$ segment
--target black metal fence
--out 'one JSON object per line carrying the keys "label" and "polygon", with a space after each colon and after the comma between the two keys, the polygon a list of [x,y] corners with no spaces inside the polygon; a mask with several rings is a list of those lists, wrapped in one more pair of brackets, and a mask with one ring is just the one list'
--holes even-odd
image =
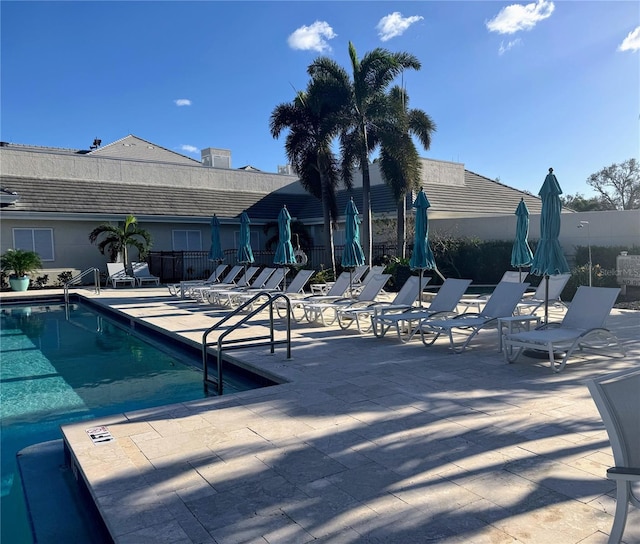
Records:
{"label": "black metal fence", "polygon": [[[161,283],[175,283],[180,281],[196,279],[204,279],[210,276],[217,264],[208,259],[208,251],[151,251],[148,257],[149,268],[151,273],[160,277]],[[317,246],[303,250],[308,258],[304,268],[318,270],[328,267],[325,259],[323,246]],[[275,251],[258,250],[253,252],[256,266],[273,266]],[[395,247],[390,245],[379,245],[373,247],[373,261],[386,255],[395,255]],[[224,263],[235,264],[236,260],[236,250],[226,250]],[[343,246],[336,246],[334,250],[336,263],[340,264]]]}

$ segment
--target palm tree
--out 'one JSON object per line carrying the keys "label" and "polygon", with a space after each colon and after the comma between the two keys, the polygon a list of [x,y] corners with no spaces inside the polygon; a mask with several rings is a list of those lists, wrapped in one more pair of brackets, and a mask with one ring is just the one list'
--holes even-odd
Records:
{"label": "palm tree", "polygon": [[114,262],[120,253],[122,255],[125,266],[128,264],[128,247],[135,247],[138,251],[141,260],[146,257],[152,245],[152,239],[150,233],[144,229],[140,228],[135,217],[130,215],[125,218],[124,224],[116,226],[106,223],[99,226],[92,230],[88,237],[91,244],[96,243],[101,236],[102,238],[98,244],[99,251],[104,255],[107,255]]}
{"label": "palm tree", "polygon": [[333,241],[333,223],[338,215],[335,192],[340,180],[339,163],[332,149],[332,144],[343,125],[343,115],[348,99],[345,83],[339,79],[327,80],[319,76],[308,83],[306,91],[299,91],[293,102],[280,104],[273,110],[270,120],[270,130],[273,137],[277,139],[283,130],[289,129],[285,144],[285,152],[303,187],[322,202],[324,229],[325,260],[335,272],[335,261]]}
{"label": "palm tree", "polygon": [[[404,70],[410,68],[418,70],[422,67],[417,58],[411,54],[402,52],[394,53],[382,48],[377,48],[367,54],[359,61],[353,42],[349,42],[349,53],[351,61],[352,79],[347,83],[350,97],[349,126],[342,131],[340,139],[342,158],[341,170],[344,182],[350,185],[352,180],[352,171],[354,167],[359,167],[362,173],[363,199],[362,212],[364,216],[362,234],[363,247],[367,261],[371,263],[372,252],[369,156],[379,143],[379,130],[387,110],[386,91],[389,84]],[[327,57],[319,57],[308,67],[308,73],[313,77],[321,76],[328,79],[335,78],[344,70],[331,59]]]}
{"label": "palm tree", "polygon": [[430,148],[432,133],[436,131],[436,125],[430,117],[422,110],[408,108],[409,99],[404,88],[395,85],[390,91],[388,96],[389,106],[389,114],[380,133],[380,169],[382,177],[390,188],[398,205],[397,210],[397,256],[404,258],[406,254],[406,192],[420,189],[421,172],[422,166],[418,151],[411,136],[416,136],[426,151]]}

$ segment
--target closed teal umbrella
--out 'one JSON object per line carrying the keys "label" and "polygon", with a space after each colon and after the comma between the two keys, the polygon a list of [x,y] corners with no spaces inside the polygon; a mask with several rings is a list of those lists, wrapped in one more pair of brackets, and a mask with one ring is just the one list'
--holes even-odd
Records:
{"label": "closed teal umbrella", "polygon": [[516,234],[512,250],[511,259],[511,266],[518,269],[521,275],[521,268],[528,266],[532,263],[533,255],[528,243],[529,223],[529,211],[522,197],[520,202],[516,209],[515,214],[517,217]]}
{"label": "closed teal umbrella", "polygon": [[[559,195],[563,193],[553,172],[553,168],[549,168],[549,172],[539,193],[542,201],[542,207],[540,221],[540,233],[541,237],[535,252],[531,266],[531,275],[545,276],[547,284],[546,292],[548,292],[548,276],[552,275],[568,273],[570,270],[558,239],[561,225],[561,210],[562,206]],[[548,300],[545,300],[545,324],[548,320]]]}
{"label": "closed teal umbrella", "polygon": [[422,276],[424,270],[432,270],[437,269],[434,256],[428,242],[428,216],[427,209],[431,206],[422,188],[418,194],[413,204],[415,211],[415,234],[413,251],[410,260],[410,265],[411,269],[419,271],[419,286],[418,299],[420,307],[422,300]]}
{"label": "closed teal umbrella", "polygon": [[291,229],[290,227],[291,217],[285,205],[280,212],[278,218],[279,239],[274,259],[274,264],[283,265],[283,290],[286,289],[286,265],[295,265],[296,261],[293,247],[291,241]]}
{"label": "closed teal umbrella", "polygon": [[240,233],[239,246],[237,252],[237,262],[240,264],[249,264],[254,262],[254,258],[250,241],[250,220],[248,215],[245,210],[241,215],[240,220]]}
{"label": "closed teal umbrella", "polygon": [[[342,256],[342,266],[345,268],[350,268],[350,274],[355,267],[363,265],[365,261],[364,255],[360,241],[358,211],[352,197],[348,203],[345,212],[346,219],[345,228],[345,243]],[[352,287],[349,288],[352,296]]]}
{"label": "closed teal umbrella", "polygon": [[224,260],[224,254],[221,246],[220,235],[220,223],[218,219],[214,213],[214,215],[211,220],[211,244],[208,257],[211,261],[220,261]]}

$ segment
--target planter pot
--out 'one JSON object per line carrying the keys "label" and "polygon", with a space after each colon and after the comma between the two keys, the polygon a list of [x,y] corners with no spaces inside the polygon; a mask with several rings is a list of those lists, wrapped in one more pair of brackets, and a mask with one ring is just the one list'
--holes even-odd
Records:
{"label": "planter pot", "polygon": [[10,277],[9,281],[12,291],[25,291],[29,288],[30,276],[24,276],[22,277]]}

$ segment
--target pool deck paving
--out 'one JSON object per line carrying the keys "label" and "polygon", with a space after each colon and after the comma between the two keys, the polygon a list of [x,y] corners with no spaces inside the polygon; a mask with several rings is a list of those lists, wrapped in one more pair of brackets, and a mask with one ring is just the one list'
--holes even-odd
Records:
{"label": "pool deck paving", "polygon": [[[231,352],[233,358],[283,382],[279,385],[119,415],[63,426],[62,433],[80,474],[84,479],[116,544],[206,543],[472,543],[593,544],[606,542],[615,509],[615,485],[604,476],[613,459],[606,432],[584,381],[640,364],[640,312],[614,309],[606,325],[620,337],[627,357],[614,359],[597,355],[574,356],[562,373],[552,373],[548,361],[524,358],[508,366],[499,352],[496,329],[481,332],[463,354],[451,354],[446,337],[427,348],[417,339],[403,345],[392,333],[382,339],[333,326],[292,323],[292,359],[283,346],[243,349]],[[169,296],[166,288],[147,287],[139,289],[104,289],[99,295],[80,289],[78,294],[198,345],[204,331],[229,311]],[[640,511],[631,507],[623,542],[640,544]],[[95,445],[86,432],[87,428],[105,425],[115,440]],[[247,336],[261,336],[267,331],[266,314],[240,331]],[[282,320],[277,320],[278,337],[283,338]]]}

